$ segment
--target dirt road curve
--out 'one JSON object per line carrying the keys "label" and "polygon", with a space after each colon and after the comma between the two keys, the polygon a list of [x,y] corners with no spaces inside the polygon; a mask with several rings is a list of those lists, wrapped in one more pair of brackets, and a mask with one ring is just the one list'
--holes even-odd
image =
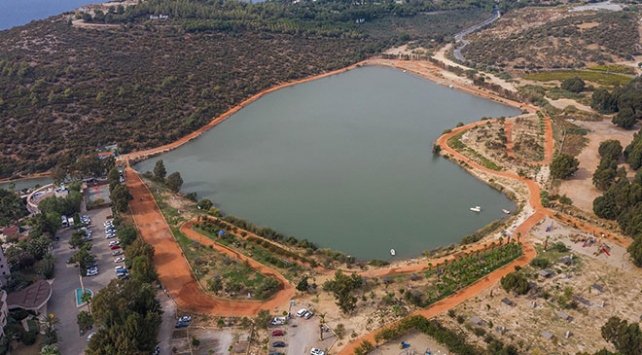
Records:
{"label": "dirt road curve", "polygon": [[[254,316],[261,310],[267,310],[272,311],[286,305],[295,292],[292,286],[277,272],[251,259],[247,260],[251,266],[260,272],[272,275],[284,284],[284,288],[272,298],[266,301],[242,300],[234,300],[218,298],[204,292],[193,277],[188,263],[182,254],[181,249],[172,236],[171,230],[160,211],[152,195],[139,176],[132,168],[126,168],[126,179],[129,190],[133,197],[130,206],[131,213],[135,223],[143,239],[155,248],[154,263],[160,280],[164,287],[175,301],[180,309],[184,311],[219,316]],[[205,244],[214,242],[202,236],[203,240],[196,234],[189,233],[188,237]],[[244,261],[241,256],[232,251],[220,251]]]}

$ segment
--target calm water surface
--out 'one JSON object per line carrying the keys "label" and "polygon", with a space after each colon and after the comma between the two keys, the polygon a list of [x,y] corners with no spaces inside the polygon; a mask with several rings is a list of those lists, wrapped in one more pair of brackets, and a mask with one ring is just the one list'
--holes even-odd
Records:
{"label": "calm water surface", "polygon": [[102,1],[96,0],[6,0],[0,0],[0,30],[4,30],[13,27],[26,24],[34,20],[42,19],[65,12],[71,11],[88,4],[99,3]]}
{"label": "calm water surface", "polygon": [[[375,67],[366,67],[328,78],[284,89],[266,96],[242,110],[219,126],[179,149],[141,163],[136,167],[141,171],[152,170],[156,160],[163,159],[169,172],[180,171],[185,181],[183,192],[197,192],[199,197],[212,199],[225,212],[297,237],[312,240],[321,246],[337,249],[360,258],[389,259],[389,249],[396,248],[398,258],[420,255],[424,250],[460,241],[462,237],[495,219],[503,217],[502,209],[514,209],[513,203],[451,162],[431,155],[432,144],[444,129],[485,116],[506,116],[518,114],[518,110],[438,85],[394,69]],[[477,204],[484,209],[479,215],[468,209]]]}

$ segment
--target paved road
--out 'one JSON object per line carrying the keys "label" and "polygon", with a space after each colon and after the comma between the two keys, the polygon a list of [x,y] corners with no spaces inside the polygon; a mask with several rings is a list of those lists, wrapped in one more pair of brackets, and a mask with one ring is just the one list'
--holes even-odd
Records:
{"label": "paved road", "polygon": [[454,36],[455,42],[459,45],[454,49],[453,54],[456,60],[460,62],[464,62],[465,58],[461,52],[469,43],[469,41],[465,40],[466,36],[483,28],[491,24],[501,17],[500,11],[495,7],[493,10],[492,16],[480,23],[467,28],[461,31]]}
{"label": "paved road", "polygon": [[[78,268],[65,262],[76,252],[69,247],[69,241],[72,231],[67,228],[58,233],[60,240],[54,243],[55,269],[55,277],[53,285],[53,293],[48,305],[49,311],[55,314],[59,321],[57,328],[59,340],[59,348],[62,354],[82,354],[87,344],[86,335],[81,336],[76,322],[77,313],[86,307],[76,308],[74,291],[80,286],[80,277]],[[99,269],[99,275],[91,277],[83,277],[84,286],[96,292],[104,287],[115,277],[113,257],[108,246],[108,241],[105,237],[103,223],[111,211],[108,207],[89,211],[85,213],[92,218],[92,224],[90,228],[93,232],[93,245],[92,252],[96,254],[96,259]]]}
{"label": "paved road", "polygon": [[163,311],[162,318],[162,322],[159,330],[158,339],[160,340],[159,345],[161,351],[161,355],[169,355],[172,353],[170,347],[170,342],[176,321],[176,303],[163,291],[158,291],[156,298],[160,303]]}

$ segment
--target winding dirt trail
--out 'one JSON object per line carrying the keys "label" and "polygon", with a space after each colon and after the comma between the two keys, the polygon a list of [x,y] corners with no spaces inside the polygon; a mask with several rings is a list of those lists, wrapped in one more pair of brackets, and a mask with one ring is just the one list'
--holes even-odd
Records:
{"label": "winding dirt trail", "polygon": [[155,248],[154,262],[160,281],[182,311],[220,316],[255,316],[261,310],[273,311],[286,305],[294,293],[294,289],[284,277],[275,270],[237,253],[218,246],[207,238],[196,233],[191,233],[189,228],[183,230],[189,238],[205,245],[213,245],[218,251],[243,262],[247,262],[254,269],[264,274],[273,276],[282,283],[283,288],[272,298],[264,301],[254,300],[235,300],[216,297],[203,291],[193,276],[189,265],[173,236],[170,228],[154,199],[152,194],[139,176],[133,169],[129,167],[125,170],[127,186],[133,198],[129,205],[133,219],[143,239]]}

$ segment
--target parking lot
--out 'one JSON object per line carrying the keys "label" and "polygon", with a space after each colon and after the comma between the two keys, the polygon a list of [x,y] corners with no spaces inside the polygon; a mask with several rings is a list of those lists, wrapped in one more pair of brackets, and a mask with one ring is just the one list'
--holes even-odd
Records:
{"label": "parking lot", "polygon": [[[86,305],[78,309],[75,299],[75,289],[81,287],[80,271],[75,264],[67,264],[67,260],[77,251],[70,248],[69,241],[73,230],[68,227],[58,232],[59,241],[54,242],[53,251],[55,258],[55,277],[52,296],[49,302],[49,311],[55,314],[59,321],[57,328],[59,340],[59,348],[62,354],[81,354],[86,346],[88,333],[81,335],[75,319],[79,311],[85,309]],[[111,213],[111,208],[100,208],[83,213],[91,217],[91,225],[87,227],[92,231],[92,252],[96,257],[96,263],[98,267],[98,275],[82,277],[84,287],[96,293],[107,285],[115,276],[114,266],[116,266],[108,244],[111,239],[105,239],[104,222]]]}
{"label": "parking lot", "polygon": [[[270,353],[281,353],[289,355],[306,355],[311,354],[311,349],[315,348],[323,350],[330,348],[336,341],[336,336],[326,327],[324,334],[324,340],[320,341],[320,321],[319,316],[315,315],[308,319],[300,317],[294,312],[286,325],[270,326],[269,331],[270,337],[269,341],[270,347]],[[285,343],[286,347],[276,347],[272,345],[276,342],[281,342]]]}

